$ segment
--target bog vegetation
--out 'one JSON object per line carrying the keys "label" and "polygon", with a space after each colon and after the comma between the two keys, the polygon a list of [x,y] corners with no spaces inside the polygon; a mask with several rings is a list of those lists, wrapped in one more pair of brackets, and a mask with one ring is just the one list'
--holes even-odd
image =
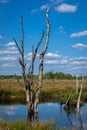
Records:
{"label": "bog vegetation", "polygon": [[[43,87],[40,95],[42,100],[53,98],[54,98],[58,101],[66,102],[64,101],[66,101],[68,97],[70,92],[73,91],[74,91],[74,92],[71,99],[69,100],[73,103],[74,102],[76,102],[77,98],[77,94],[75,92],[76,81],[76,77],[71,75],[65,74],[60,72],[58,73],[49,72],[45,74],[44,73],[43,80]],[[10,102],[15,100],[16,98],[19,102],[20,99],[22,99],[21,101],[25,102],[25,93],[23,85],[23,77],[21,76],[14,76],[16,75],[12,76],[13,75],[9,76],[0,76],[0,100],[4,102],[10,101]],[[87,82],[85,79],[84,88],[83,86],[83,91],[81,99],[83,101],[87,101]],[[34,88],[38,86],[35,85],[37,85],[38,75],[34,75]],[[78,86],[80,87],[81,81],[81,77],[78,77]],[[20,79],[20,84],[19,82]],[[78,89],[80,90],[80,88]],[[85,78],[86,80],[86,77]]]}

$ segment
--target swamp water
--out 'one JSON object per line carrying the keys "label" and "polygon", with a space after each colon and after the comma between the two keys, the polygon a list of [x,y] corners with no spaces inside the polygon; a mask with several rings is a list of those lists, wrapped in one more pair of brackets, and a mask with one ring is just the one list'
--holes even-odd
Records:
{"label": "swamp water", "polygon": [[[78,128],[78,130],[87,130],[87,104],[83,104],[85,105],[81,107],[79,112],[78,112],[74,109],[73,108],[69,110],[68,111],[64,109],[64,106],[57,103],[40,103],[39,106],[38,120],[41,121],[53,121],[59,126],[65,126],[71,129],[73,127]],[[16,105],[0,105],[0,118],[1,118],[6,121],[13,120],[22,120],[22,119],[27,121],[28,115],[27,109],[26,105],[20,104]]]}

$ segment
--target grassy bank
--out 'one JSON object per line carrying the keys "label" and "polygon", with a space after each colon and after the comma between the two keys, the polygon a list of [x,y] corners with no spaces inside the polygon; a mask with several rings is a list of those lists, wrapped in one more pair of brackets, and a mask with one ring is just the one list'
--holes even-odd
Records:
{"label": "grassy bank", "polygon": [[[43,85],[41,93],[41,98],[42,100],[47,99],[53,98],[58,99],[61,101],[66,101],[68,97],[70,92],[73,91],[74,91],[73,96],[72,94],[72,99],[71,99],[73,103],[73,98],[74,100],[77,99],[77,95],[76,95],[74,90],[75,90],[76,81],[74,80],[54,80],[56,79],[52,80],[44,79],[43,81]],[[4,101],[5,99],[5,101],[14,100],[15,98],[18,99],[23,99],[24,101],[25,97],[25,93],[23,85],[23,81],[24,80],[20,79],[20,83],[18,83],[16,78],[4,78],[0,79],[0,99]],[[87,82],[86,80],[84,86],[83,90],[82,99],[83,101],[87,101]],[[37,86],[37,81],[38,80],[34,79],[34,88],[38,87]],[[81,82],[79,79],[79,85],[80,87]]]}

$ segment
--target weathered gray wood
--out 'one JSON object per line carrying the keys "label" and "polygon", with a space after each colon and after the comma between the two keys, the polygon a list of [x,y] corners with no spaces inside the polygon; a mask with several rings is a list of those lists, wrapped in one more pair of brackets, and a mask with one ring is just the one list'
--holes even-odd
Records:
{"label": "weathered gray wood", "polygon": [[78,81],[78,76],[76,76],[76,94],[78,94],[78,90],[79,86]]}
{"label": "weathered gray wood", "polygon": [[77,102],[77,109],[81,108],[80,107],[80,103],[82,92],[83,87],[84,83],[84,77],[82,75],[82,81],[79,94]]}
{"label": "weathered gray wood", "polygon": [[46,20],[47,30],[46,39],[46,43],[44,47],[44,49],[40,54],[40,61],[39,70],[39,74],[38,87],[36,91],[34,105],[34,111],[35,113],[38,112],[38,106],[40,95],[41,90],[42,86],[43,72],[43,64],[44,56],[48,47],[49,40],[50,32],[50,24],[48,18],[49,13],[49,9],[48,7],[46,14]]}
{"label": "weathered gray wood", "polygon": [[65,107],[69,105],[69,102],[73,92],[72,90],[70,94],[69,92],[69,96],[64,106],[65,106]]}

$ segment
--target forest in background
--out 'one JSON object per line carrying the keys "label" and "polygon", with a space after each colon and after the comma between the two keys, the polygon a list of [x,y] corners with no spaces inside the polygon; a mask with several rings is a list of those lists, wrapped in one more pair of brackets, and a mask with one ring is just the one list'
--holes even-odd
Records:
{"label": "forest in background", "polygon": [[[74,76],[70,74],[66,74],[62,72],[54,72],[56,73],[52,72],[48,72],[44,74],[43,75],[43,79],[68,79],[69,80],[76,79],[76,76]],[[15,78],[22,79],[23,77],[19,75],[0,75],[0,79],[7,78]],[[34,75],[34,78],[37,78],[38,76],[39,75]],[[82,76],[78,76],[78,79],[81,79]],[[86,78],[87,78],[87,76],[83,76]]]}

